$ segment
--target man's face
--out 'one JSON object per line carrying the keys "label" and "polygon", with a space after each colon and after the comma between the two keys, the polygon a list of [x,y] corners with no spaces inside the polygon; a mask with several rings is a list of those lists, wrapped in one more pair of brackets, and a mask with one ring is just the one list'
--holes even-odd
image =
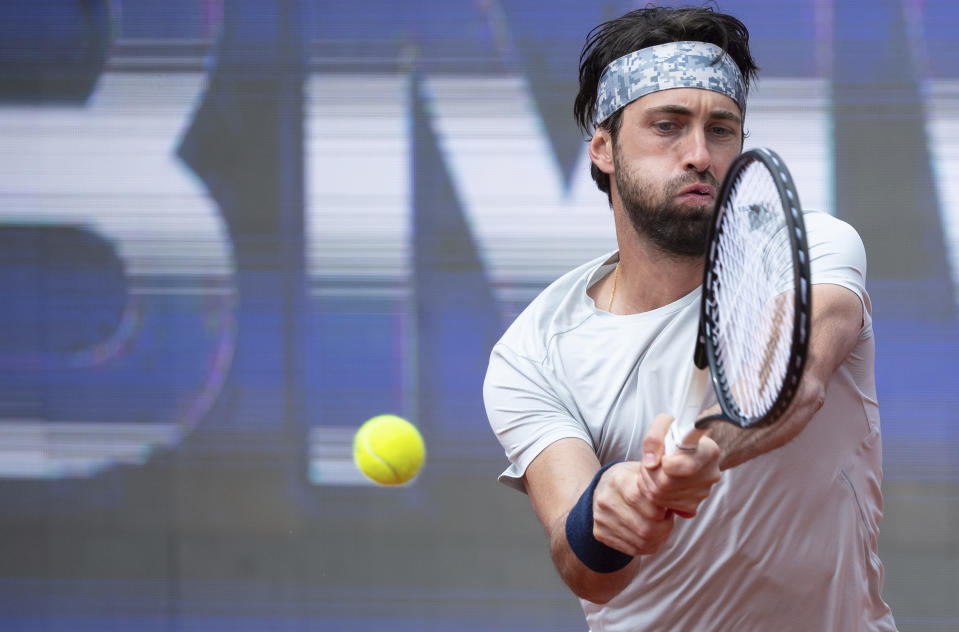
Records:
{"label": "man's face", "polygon": [[741,151],[742,123],[739,107],[729,98],[713,91],[693,88],[680,88],[653,93],[640,98],[625,108],[619,133],[613,147],[614,179],[623,208],[635,229],[663,251],[682,256],[702,256],[705,251],[706,239],[720,184],[734,158]]}

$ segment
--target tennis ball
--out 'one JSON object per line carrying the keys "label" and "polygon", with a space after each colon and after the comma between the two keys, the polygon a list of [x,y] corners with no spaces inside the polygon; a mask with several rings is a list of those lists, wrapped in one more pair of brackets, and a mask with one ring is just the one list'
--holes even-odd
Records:
{"label": "tennis ball", "polygon": [[424,462],[425,448],[423,440],[416,427],[404,419],[394,415],[385,414],[371,418],[362,425],[354,436],[353,447],[354,461],[359,470],[372,480],[383,485],[401,485],[416,476]]}

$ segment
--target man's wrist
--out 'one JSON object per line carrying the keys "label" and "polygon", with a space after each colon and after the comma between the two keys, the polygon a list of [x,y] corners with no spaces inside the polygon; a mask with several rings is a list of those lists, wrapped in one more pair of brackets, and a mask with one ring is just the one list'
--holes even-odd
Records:
{"label": "man's wrist", "polygon": [[621,461],[614,461],[601,468],[596,474],[579,499],[567,515],[565,527],[566,538],[570,548],[579,560],[589,569],[598,573],[612,573],[620,570],[630,563],[633,557],[596,540],[593,534],[594,519],[593,512],[593,496],[600,479],[605,471]]}

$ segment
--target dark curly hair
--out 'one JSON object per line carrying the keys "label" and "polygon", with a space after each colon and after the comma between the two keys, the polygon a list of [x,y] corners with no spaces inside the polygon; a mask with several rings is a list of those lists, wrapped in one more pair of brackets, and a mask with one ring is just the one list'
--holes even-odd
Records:
{"label": "dark curly hair", "polygon": [[[677,41],[699,41],[715,44],[724,50],[735,62],[743,75],[748,93],[750,80],[755,79],[758,69],[751,55],[748,45],[749,33],[744,24],[734,17],[706,7],[676,8],[649,7],[632,11],[620,17],[603,23],[590,31],[580,56],[579,90],[574,103],[574,118],[585,133],[592,135],[599,78],[608,64],[622,56],[640,49]],[[621,124],[623,110],[619,110],[599,125],[608,129],[615,144]],[[610,196],[610,177],[591,164],[591,174],[599,189]]]}

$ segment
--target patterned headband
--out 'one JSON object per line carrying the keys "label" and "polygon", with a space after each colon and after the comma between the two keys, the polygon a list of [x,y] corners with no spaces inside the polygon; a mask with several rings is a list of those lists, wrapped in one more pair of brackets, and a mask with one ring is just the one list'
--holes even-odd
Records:
{"label": "patterned headband", "polygon": [[726,95],[738,104],[741,112],[745,113],[746,85],[738,66],[720,47],[710,43],[694,41],[683,41],[663,44],[638,50],[616,59],[606,67],[599,81],[594,121],[597,126],[618,110],[644,95],[663,90],[688,87],[707,89]]}

